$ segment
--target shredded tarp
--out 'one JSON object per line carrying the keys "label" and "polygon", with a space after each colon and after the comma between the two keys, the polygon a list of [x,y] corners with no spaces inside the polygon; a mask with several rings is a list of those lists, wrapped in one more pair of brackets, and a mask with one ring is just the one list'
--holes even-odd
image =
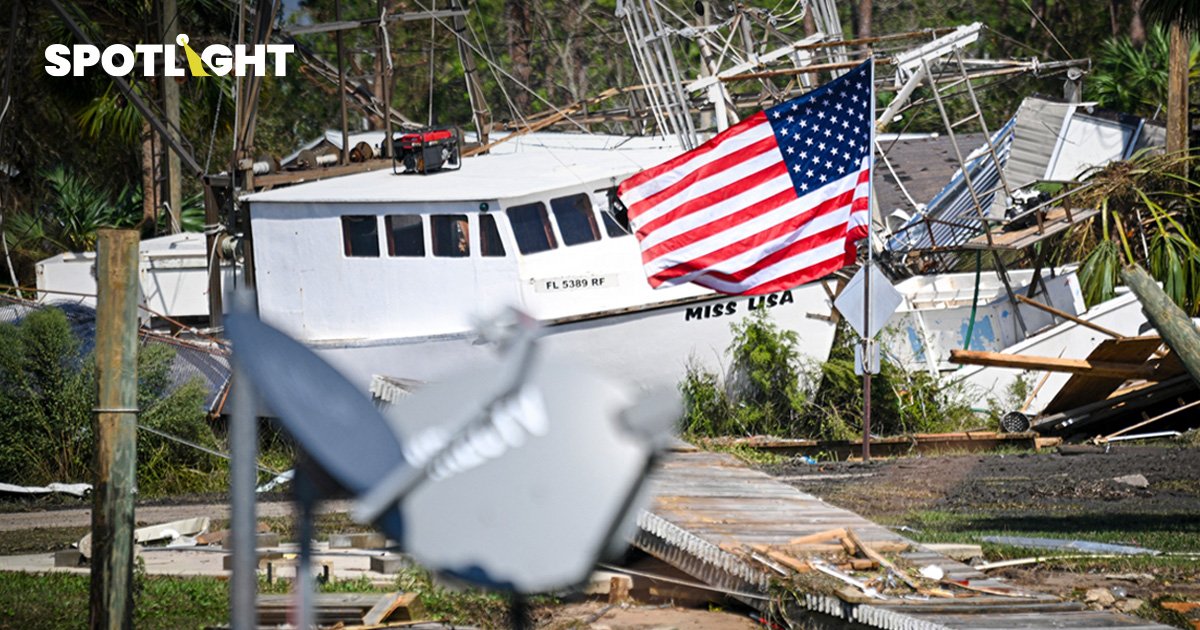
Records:
{"label": "shredded tarp", "polygon": [[87,483],[51,483],[45,486],[22,486],[0,482],[0,493],[36,495],[45,494],[53,494],[57,493],[68,494],[78,497],[83,497],[90,493],[92,489],[92,485]]}

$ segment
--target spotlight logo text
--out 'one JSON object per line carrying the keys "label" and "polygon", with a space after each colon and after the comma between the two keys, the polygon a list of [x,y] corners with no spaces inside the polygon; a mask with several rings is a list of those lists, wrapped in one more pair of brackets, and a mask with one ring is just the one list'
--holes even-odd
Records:
{"label": "spotlight logo text", "polygon": [[90,69],[98,69],[111,76],[123,76],[137,74],[148,77],[160,76],[177,77],[186,75],[177,55],[177,48],[181,48],[187,68],[192,76],[225,76],[232,73],[236,76],[285,76],[287,55],[295,53],[292,44],[246,45],[227,46],[219,44],[208,45],[200,53],[190,47],[187,34],[179,34],[176,39],[178,46],[158,44],[138,44],[133,47],[115,43],[102,49],[94,45],[80,44],[71,45],[53,44],[45,49],[46,71],[51,76],[85,76]]}

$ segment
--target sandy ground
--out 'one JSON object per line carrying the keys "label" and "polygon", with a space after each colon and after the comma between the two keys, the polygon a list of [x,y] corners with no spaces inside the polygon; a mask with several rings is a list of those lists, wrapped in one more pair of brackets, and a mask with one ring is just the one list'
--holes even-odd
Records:
{"label": "sandy ground", "polygon": [[[20,512],[12,511],[0,512],[0,531],[15,531],[39,528],[62,527],[86,527],[91,525],[91,507],[76,507],[57,505],[49,509],[33,504],[34,510]],[[166,522],[195,517],[207,517],[216,520],[229,518],[229,505],[216,503],[185,504],[181,503],[170,505],[142,505],[135,507],[135,519],[139,525]],[[285,501],[259,502],[256,507],[257,515],[261,517],[287,516],[294,513],[293,503]],[[339,500],[320,503],[319,509],[321,513],[350,511],[350,501]],[[78,500],[75,505],[90,505],[90,501]]]}

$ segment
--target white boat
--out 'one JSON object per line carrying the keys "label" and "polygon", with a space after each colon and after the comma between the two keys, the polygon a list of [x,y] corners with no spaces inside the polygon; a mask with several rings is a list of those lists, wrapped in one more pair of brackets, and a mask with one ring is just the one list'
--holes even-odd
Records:
{"label": "white boat", "polygon": [[647,387],[677,384],[690,360],[717,371],[731,339],[730,324],[766,308],[779,326],[798,332],[806,358],[825,361],[835,335],[830,294],[820,282],[762,297],[729,297],[693,285],[654,290],[646,282],[639,249],[618,212],[610,211],[609,192],[625,177],[679,153],[672,140],[569,134],[533,134],[499,145],[491,154],[463,160],[461,168],[426,174],[395,174],[388,168],[249,195],[258,306],[262,318],[312,347],[366,391],[376,375],[427,382],[467,362],[491,361],[494,354],[475,332],[476,319],[514,305],[546,325],[545,352],[567,357]]}
{"label": "white boat", "polygon": [[[998,276],[990,270],[977,276],[973,272],[912,277],[896,285],[905,300],[892,317],[882,338],[889,357],[909,370],[926,370],[950,386],[961,386],[966,394],[976,398],[978,408],[992,406],[1004,411],[1021,411],[1034,416],[1045,408],[1070,378],[1070,374],[970,365],[959,365],[949,362],[950,350],[964,349],[1053,358],[1084,359],[1107,335],[1025,303],[1014,306]],[[1042,274],[1033,300],[1130,338],[1144,333],[1148,323],[1137,299],[1123,287],[1114,298],[1087,309],[1074,268],[1067,267]],[[1026,295],[1034,273],[1030,270],[1013,270],[1007,275],[1015,294]],[[1021,323],[1013,314],[1021,313]]]}
{"label": "white boat", "polygon": [[[977,275],[972,272],[915,276],[897,284],[896,288],[903,296],[903,303],[888,322],[883,338],[890,359],[910,370],[925,370],[932,374],[961,367],[949,361],[951,349],[964,349],[998,352],[1022,342],[1057,324],[1060,320],[1044,310],[1027,304],[1018,304],[1015,308],[999,275],[990,269]],[[1087,309],[1073,267],[1044,271],[1038,281],[1033,300],[1073,316],[1079,316]],[[1007,279],[1015,294],[1026,295],[1034,277],[1034,270],[1009,270]]]}

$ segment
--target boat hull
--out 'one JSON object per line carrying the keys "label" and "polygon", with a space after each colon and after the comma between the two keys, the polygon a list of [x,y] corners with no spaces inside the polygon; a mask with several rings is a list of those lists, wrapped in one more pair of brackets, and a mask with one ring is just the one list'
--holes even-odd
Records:
{"label": "boat hull", "polygon": [[[814,283],[767,296],[713,296],[661,305],[545,322],[540,350],[550,356],[572,361],[647,389],[678,384],[690,364],[721,373],[729,365],[725,353],[733,339],[731,325],[764,311],[778,327],[797,332],[801,354],[805,360],[824,361],[829,356],[835,329],[829,297],[820,283]],[[420,382],[437,381],[468,365],[497,364],[495,346],[481,340],[473,330],[458,334],[392,339],[309,342],[316,351],[366,392],[376,376]]]}

